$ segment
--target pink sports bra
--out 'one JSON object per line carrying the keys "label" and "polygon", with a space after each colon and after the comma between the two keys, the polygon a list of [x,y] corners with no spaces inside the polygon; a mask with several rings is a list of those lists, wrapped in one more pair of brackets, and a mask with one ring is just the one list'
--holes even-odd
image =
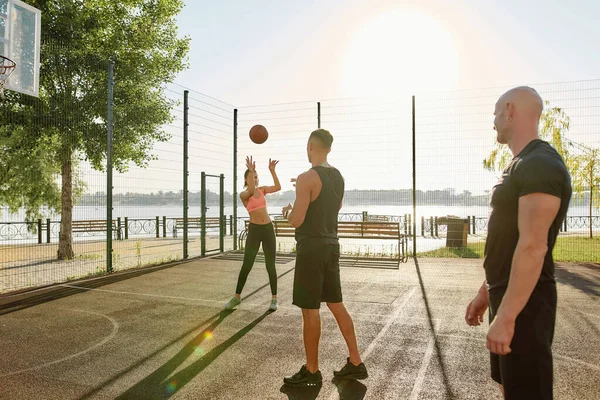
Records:
{"label": "pink sports bra", "polygon": [[248,212],[251,212],[257,210],[257,209],[266,208],[266,198],[262,190],[258,189],[257,190],[260,194],[258,198],[257,199],[254,195],[249,198],[247,204],[246,208]]}

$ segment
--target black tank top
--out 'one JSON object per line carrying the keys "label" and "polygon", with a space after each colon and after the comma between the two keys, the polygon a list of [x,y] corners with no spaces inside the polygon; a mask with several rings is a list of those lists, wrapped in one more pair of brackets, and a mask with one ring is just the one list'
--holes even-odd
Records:
{"label": "black tank top", "polygon": [[344,192],[344,180],[340,172],[335,167],[328,167],[319,166],[311,168],[318,173],[322,184],[322,188],[317,198],[310,203],[303,224],[296,229],[295,236],[297,243],[297,253],[310,251],[323,245],[339,243],[337,227],[338,223],[338,215]]}

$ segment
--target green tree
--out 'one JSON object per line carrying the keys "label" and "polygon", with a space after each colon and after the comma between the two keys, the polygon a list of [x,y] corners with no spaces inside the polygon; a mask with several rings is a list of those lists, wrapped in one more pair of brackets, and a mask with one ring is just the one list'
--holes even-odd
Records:
{"label": "green tree", "polygon": [[[571,176],[573,190],[575,198],[582,198],[586,192],[590,192],[589,216],[590,222],[590,237],[593,237],[592,230],[593,204],[600,205],[600,194],[597,189],[600,185],[600,162],[598,149],[592,149],[567,139],[566,134],[570,127],[570,119],[563,109],[558,107],[548,107],[550,102],[545,102],[546,107],[540,119],[540,130],[539,134],[541,139],[549,142],[563,158]],[[504,170],[512,160],[513,156],[508,147],[496,142],[492,152],[483,162],[484,169],[496,172]]]}
{"label": "green tree", "polygon": [[186,66],[190,38],[178,38],[176,17],[183,7],[182,0],[53,0],[30,0],[29,4],[42,10],[43,41],[41,51],[40,98],[33,101],[24,99],[19,95],[8,100],[13,104],[12,112],[18,112],[16,104],[29,101],[37,104],[24,114],[23,119],[31,121],[22,131],[8,140],[3,140],[10,145],[0,149],[9,152],[17,140],[25,144],[28,137],[33,139],[25,149],[39,156],[43,149],[44,157],[38,160],[28,173],[14,173],[12,179],[2,186],[4,197],[0,194],[0,201],[13,207],[19,203],[26,208],[29,218],[39,215],[39,205],[54,207],[60,204],[61,222],[58,259],[71,259],[74,255],[72,241],[72,208],[83,188],[77,177],[77,164],[82,161],[89,162],[95,170],[104,170],[106,157],[107,74],[108,60],[113,59],[115,63],[114,148],[114,168],[120,172],[126,172],[131,162],[144,168],[152,158],[153,143],[169,140],[169,136],[160,127],[172,121],[171,110],[174,104],[165,95],[165,84],[172,81]]}
{"label": "green tree", "polygon": [[[573,161],[569,151],[571,143],[565,136],[570,126],[570,119],[566,114],[563,109],[556,107],[547,108],[550,102],[545,102],[546,107],[541,116],[539,134],[540,138],[550,143],[563,158],[570,171],[573,171]],[[512,160],[513,156],[508,146],[495,142],[494,148],[488,157],[483,160],[483,165],[486,170],[496,172],[503,171],[509,164]]]}
{"label": "green tree", "polygon": [[589,237],[593,239],[593,208],[600,208],[600,151],[578,143],[571,143],[581,152],[574,159],[573,190],[576,197],[582,199],[589,190]]}

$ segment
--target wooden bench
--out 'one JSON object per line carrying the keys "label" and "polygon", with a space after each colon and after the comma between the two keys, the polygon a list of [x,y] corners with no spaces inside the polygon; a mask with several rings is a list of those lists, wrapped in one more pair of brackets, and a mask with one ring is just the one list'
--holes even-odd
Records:
{"label": "wooden bench", "polygon": [[[188,232],[194,229],[201,230],[202,228],[201,222],[202,218],[198,217],[188,217]],[[206,229],[219,229],[220,225],[219,220],[221,219],[218,217],[211,217],[206,219]],[[184,218],[175,218],[175,223],[173,226],[173,237],[177,239],[178,231],[184,229]],[[223,228],[226,229],[226,222]]]}
{"label": "wooden bench", "polygon": [[[399,259],[402,263],[407,261],[407,235],[403,233],[399,222],[354,221],[338,221],[338,237],[341,239],[362,239],[385,240],[397,240],[398,244]],[[272,220],[276,237],[295,237],[295,228],[286,220]],[[245,220],[245,230],[239,234],[240,248],[242,249],[245,240],[247,236],[249,221]]]}
{"label": "wooden bench", "polygon": [[368,214],[367,217],[367,221],[372,222],[389,222],[390,218],[388,216],[382,215],[374,215]]}
{"label": "wooden bench", "polygon": [[[107,227],[106,220],[81,220],[77,221],[72,221],[72,233],[79,233],[102,232],[107,232]],[[113,234],[115,239],[121,240],[122,236],[122,232],[119,228],[116,220],[112,220],[112,228]]]}

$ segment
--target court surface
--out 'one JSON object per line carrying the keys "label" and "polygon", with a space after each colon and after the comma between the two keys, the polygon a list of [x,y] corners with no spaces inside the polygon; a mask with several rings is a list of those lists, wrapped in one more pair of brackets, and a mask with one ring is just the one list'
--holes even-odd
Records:
{"label": "court surface", "polygon": [[[284,389],[282,377],[295,373],[304,362],[300,310],[291,304],[294,258],[280,258],[278,262],[280,309],[273,313],[267,312],[270,296],[266,270],[259,258],[247,282],[241,307],[231,312],[222,312],[223,305],[232,295],[241,263],[233,257],[195,260],[170,266],[146,269],[51,287],[24,294],[0,297],[0,399],[11,399],[313,399],[501,399],[496,386],[489,377],[489,362],[484,340],[487,324],[469,328],[464,321],[464,310],[484,278],[479,260],[419,259],[392,269],[374,264],[341,268],[345,302],[354,319],[360,347],[371,377],[363,381],[332,382],[333,370],[341,368],[347,355],[344,341],[330,312],[323,306],[320,366],[324,379],[322,389]],[[555,399],[597,399],[600,393],[600,265],[560,265],[557,270],[559,305],[555,343]]]}

